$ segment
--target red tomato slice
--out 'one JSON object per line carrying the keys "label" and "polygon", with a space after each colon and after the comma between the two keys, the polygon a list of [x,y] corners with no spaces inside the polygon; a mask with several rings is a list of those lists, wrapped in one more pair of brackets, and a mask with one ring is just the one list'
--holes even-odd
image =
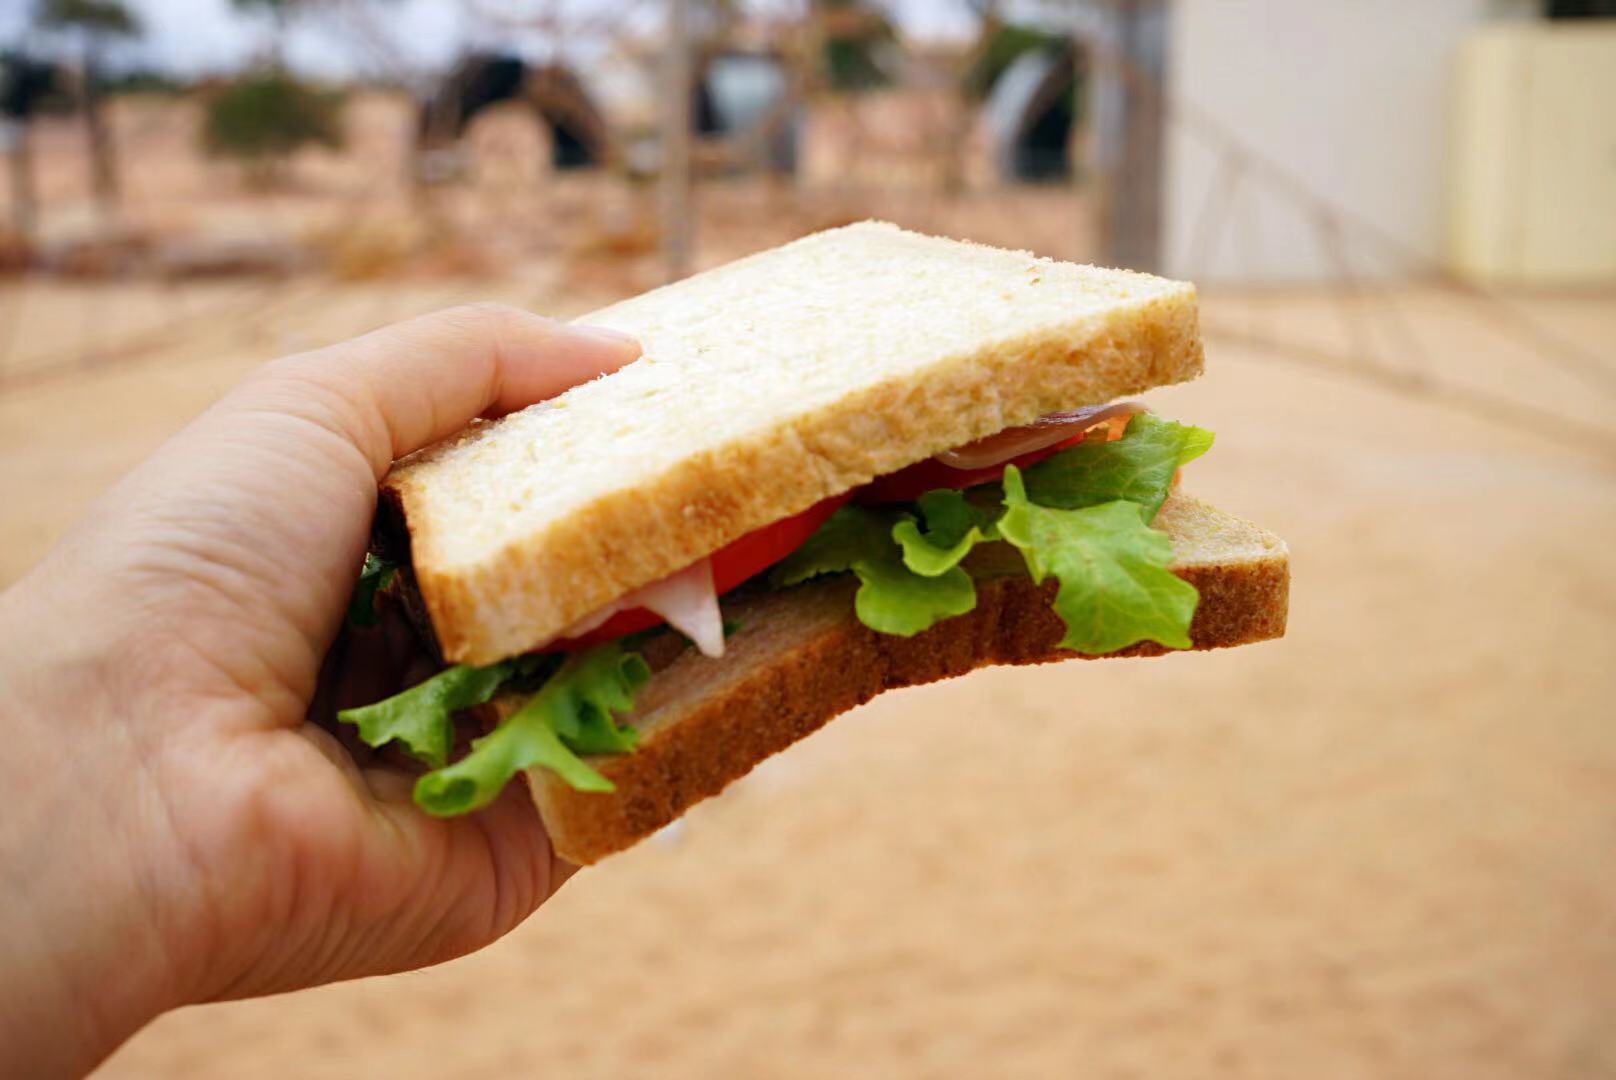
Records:
{"label": "red tomato slice", "polygon": [[[715,592],[721,595],[790,555],[850,496],[844,493],[824,500],[805,511],[744,535],[711,555]],[[614,614],[597,628],[575,638],[561,639],[549,646],[551,650],[568,651],[602,643],[662,624],[665,620],[659,615],[641,607]]]}

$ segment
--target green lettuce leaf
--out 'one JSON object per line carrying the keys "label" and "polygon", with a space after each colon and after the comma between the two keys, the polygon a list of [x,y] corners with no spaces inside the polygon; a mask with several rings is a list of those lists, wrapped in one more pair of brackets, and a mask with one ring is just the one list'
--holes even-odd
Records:
{"label": "green lettuce leaf", "polygon": [[852,567],[861,584],[855,596],[855,613],[863,624],[878,632],[905,637],[913,636],[942,620],[971,611],[976,603],[974,583],[964,569],[955,566],[936,576],[919,576],[906,567],[894,546],[879,559],[862,560]]}
{"label": "green lettuce leaf", "polygon": [[[1118,442],[1081,444],[1022,471],[1009,466],[1002,482],[962,492],[942,489],[922,495],[912,507],[842,506],[805,544],[770,572],[774,585],[790,585],[824,574],[852,571],[859,581],[854,607],[861,622],[879,632],[908,637],[976,606],[975,586],[961,563],[976,545],[1001,539],[1019,548],[1034,581],[1059,580],[1054,608],[1066,625],[1063,647],[1100,655],[1149,639],[1171,648],[1189,648],[1188,628],[1199,598],[1193,587],[1169,572],[1174,550],[1166,535],[1148,526],[1168,493],[1174,471],[1210,448],[1212,433],[1141,413]],[[578,655],[525,657],[483,668],[454,667],[384,702],[339,713],[373,747],[396,741],[436,770],[419,779],[415,799],[426,811],[445,817],[486,806],[519,771],[544,766],[581,791],[612,791],[612,785],[579,755],[630,752],[637,746],[637,732],[616,722],[650,674],[642,657],[625,649],[632,637]],[[452,713],[487,701],[503,685],[536,691],[522,707],[454,764],[445,765],[453,737]],[[398,568],[369,555],[349,612],[356,626],[375,622],[374,596],[392,582]]]}
{"label": "green lettuce leaf", "polygon": [[415,787],[415,802],[436,817],[467,813],[489,804],[518,772],[535,767],[548,768],[576,790],[610,792],[614,785],[580,758],[578,754],[633,751],[637,744],[637,731],[617,724],[613,714],[630,711],[635,693],[651,676],[645,660],[614,642],[570,657],[521,708],[490,733],[474,741],[467,755],[452,765],[422,776]]}
{"label": "green lettuce leaf", "polygon": [[1003,538],[1020,549],[1035,583],[1053,575],[1061,582],[1053,607],[1067,627],[1061,646],[1088,654],[1109,653],[1147,639],[1171,648],[1189,648],[1188,628],[1199,598],[1195,588],[1169,571],[1174,549],[1168,535],[1147,525],[1147,509],[1134,502],[1120,499],[1079,509],[1054,509],[1031,503],[1019,469],[1011,465],[1003,477],[1007,511],[997,525]]}
{"label": "green lettuce leaf", "polygon": [[415,757],[435,768],[445,765],[453,736],[451,713],[486,702],[515,671],[515,663],[505,662],[485,667],[454,666],[401,693],[368,706],[339,711],[338,720],[357,726],[360,737],[367,745],[379,748],[396,739]]}
{"label": "green lettuce leaf", "polygon": [[913,572],[928,577],[937,577],[956,567],[977,544],[999,538],[994,523],[1002,508],[982,506],[970,501],[962,492],[944,489],[926,493],[919,498],[917,505],[926,522],[926,531],[922,532],[917,522],[907,516],[892,527],[892,539],[900,545],[904,565]]}
{"label": "green lettuce leaf", "polygon": [[1152,521],[1169,491],[1174,473],[1181,466],[1207,452],[1215,439],[1211,431],[1166,420],[1148,412],[1133,416],[1122,439],[1111,442],[1084,442],[1026,468],[1024,480],[1027,497],[1040,506],[1062,509],[1079,509],[1119,500],[1131,501],[1147,509],[1146,522]]}
{"label": "green lettuce leaf", "polygon": [[[976,602],[974,583],[957,562],[932,567],[937,573],[922,575],[906,564],[903,546],[893,538],[901,525],[915,526],[914,517],[900,511],[851,505],[841,507],[795,552],[775,568],[770,579],[777,587],[794,584],[825,574],[852,570],[861,583],[855,597],[855,612],[862,623],[879,632],[908,637],[920,632],[941,620],[973,610]],[[916,531],[916,543],[932,548]]]}
{"label": "green lettuce leaf", "polygon": [[879,550],[883,541],[889,537],[894,515],[865,507],[849,504],[839,508],[796,550],[770,570],[770,582],[778,588],[793,585],[822,575],[847,571],[858,561]]}
{"label": "green lettuce leaf", "polygon": [[367,552],[360,576],[350,600],[347,616],[350,625],[363,628],[374,626],[377,621],[375,598],[378,593],[387,589],[396,577],[397,565],[373,553]]}

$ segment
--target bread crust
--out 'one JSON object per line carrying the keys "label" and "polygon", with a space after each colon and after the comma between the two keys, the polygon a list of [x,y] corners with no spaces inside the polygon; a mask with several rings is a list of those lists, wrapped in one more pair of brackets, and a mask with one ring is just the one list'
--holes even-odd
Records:
{"label": "bread crust", "polygon": [[[800,313],[746,308],[745,275],[789,276],[836,251],[852,264],[884,258],[918,274],[957,264],[978,268],[1004,292],[995,304],[1022,304],[1052,286],[1027,283],[1070,279],[1073,311],[1011,334],[963,335],[927,361],[925,373],[859,387],[786,422],[762,422],[747,434],[696,454],[670,448],[668,464],[648,480],[615,487],[468,562],[450,559],[445,546],[482,522],[452,490],[486,464],[493,425],[485,425],[402,463],[384,482],[412,537],[416,578],[443,653],[452,663],[486,664],[544,645],[572,623],[627,592],[668,575],[748,532],[943,450],[1063,408],[1102,402],[1197,376],[1202,368],[1195,289],[1190,285],[1122,271],[1099,270],[907,233],[888,225],[869,223],[813,236],[583,318],[641,335],[651,353],[689,358],[706,350],[707,319],[688,315],[717,307],[763,340],[801,337]],[[535,449],[533,471],[572,466]],[[593,393],[632,385],[613,376],[590,385]],[[1085,286],[1105,298],[1087,309],[1074,298]],[[906,349],[902,322],[881,348]],[[876,296],[856,315],[876,319],[882,305]],[[860,356],[847,356],[849,370],[858,370]]]}
{"label": "bread crust", "polygon": [[[1023,575],[1005,573],[979,581],[977,608],[908,639],[875,633],[853,616],[853,584],[844,578],[824,580],[751,600],[735,612],[742,621],[726,658],[715,661],[685,652],[642,690],[632,722],[642,731],[641,747],[631,754],[591,758],[591,763],[617,786],[614,794],[581,793],[537,769],[527,778],[558,855],[583,865],[625,848],[676,819],[693,804],[714,795],[768,757],[884,691],[951,678],[984,666],[1056,662],[1081,656],[1057,647],[1065,627],[1050,606],[1056,583],[1037,585]],[[1286,629],[1289,581],[1288,553],[1278,539],[1247,526],[1265,540],[1263,549],[1224,561],[1175,566],[1175,573],[1196,586],[1201,598],[1190,631],[1195,650],[1229,647],[1280,637]],[[1148,641],[1109,655],[1117,657],[1154,656],[1170,651]]]}

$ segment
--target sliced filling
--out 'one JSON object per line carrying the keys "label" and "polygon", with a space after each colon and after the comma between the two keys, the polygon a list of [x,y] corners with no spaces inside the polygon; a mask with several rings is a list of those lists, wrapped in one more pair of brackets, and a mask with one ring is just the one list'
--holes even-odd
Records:
{"label": "sliced filling", "polygon": [[[1151,524],[1183,466],[1211,448],[1212,432],[1159,418],[1133,402],[1056,414],[935,456],[742,537],[677,573],[639,589],[574,624],[543,650],[485,667],[454,666],[383,702],[338,713],[373,748],[395,743],[432,768],[416,784],[415,799],[428,812],[448,817],[488,804],[512,778],[528,768],[545,767],[579,791],[612,791],[612,784],[581,756],[634,751],[639,733],[620,722],[651,670],[637,649],[646,637],[673,628],[709,657],[722,657],[725,635],[718,597],[753,579],[784,589],[826,574],[852,573],[858,580],[855,616],[873,631],[907,637],[975,608],[975,584],[962,562],[977,544],[1002,541],[1019,549],[1033,581],[1058,580],[1053,608],[1067,627],[1060,646],[1082,653],[1101,655],[1144,641],[1184,649],[1198,598],[1194,587],[1171,573],[1172,543]],[[501,691],[531,694],[525,704],[450,765],[454,713],[486,702]],[[348,617],[357,626],[375,623],[374,598],[394,587],[396,568],[368,556]]]}

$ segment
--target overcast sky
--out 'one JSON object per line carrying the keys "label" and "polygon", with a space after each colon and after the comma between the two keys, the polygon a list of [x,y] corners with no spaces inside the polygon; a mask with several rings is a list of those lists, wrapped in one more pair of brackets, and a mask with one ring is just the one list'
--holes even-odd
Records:
{"label": "overcast sky", "polygon": [[[510,32],[477,12],[534,12],[556,5],[577,16],[603,15],[634,8],[638,14],[626,20],[631,28],[654,29],[662,5],[656,0],[559,0],[550,5],[543,0],[392,0],[384,5],[371,0],[370,8],[386,12],[383,18],[365,19],[339,14],[303,18],[290,40],[289,57],[294,66],[309,73],[336,76],[373,71],[383,63],[378,57],[387,52],[415,67],[438,67],[466,45],[487,47],[514,44],[520,51],[544,51],[542,39],[511,41]],[[125,0],[140,16],[146,31],[141,42],[119,56],[121,63],[151,66],[186,75],[225,71],[241,66],[265,41],[266,25],[261,19],[236,13],[229,0]],[[885,4],[910,34],[923,37],[959,36],[973,29],[964,0],[886,0]],[[25,29],[27,0],[0,0],[0,40],[11,41]],[[754,6],[779,10],[788,0],[755,0]],[[363,0],[347,5],[363,9]]]}

